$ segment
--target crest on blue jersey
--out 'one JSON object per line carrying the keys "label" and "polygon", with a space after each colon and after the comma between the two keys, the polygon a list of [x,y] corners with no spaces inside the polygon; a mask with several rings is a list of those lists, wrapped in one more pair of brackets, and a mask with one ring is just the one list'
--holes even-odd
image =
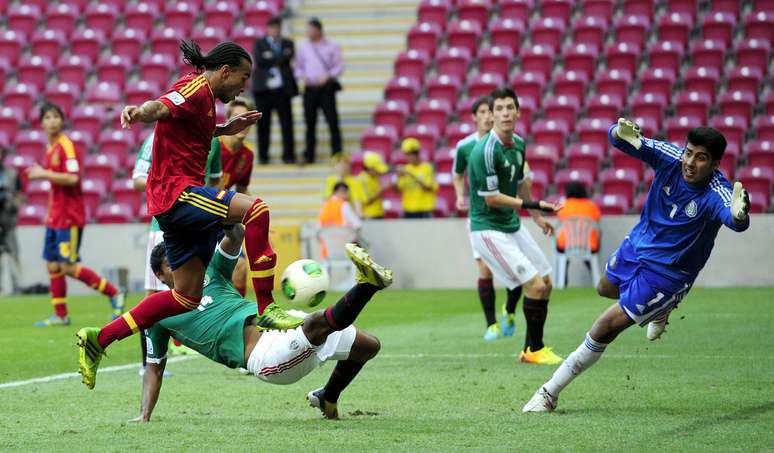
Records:
{"label": "crest on blue jersey", "polygon": [[693,200],[692,200],[685,206],[684,210],[686,215],[691,218],[695,217],[697,214],[698,208],[697,203]]}

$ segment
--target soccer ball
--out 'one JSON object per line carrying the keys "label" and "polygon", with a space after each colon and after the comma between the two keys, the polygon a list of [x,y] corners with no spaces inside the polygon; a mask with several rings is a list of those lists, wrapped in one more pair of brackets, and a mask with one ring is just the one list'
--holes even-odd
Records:
{"label": "soccer ball", "polygon": [[309,308],[314,307],[322,302],[329,288],[329,277],[326,271],[316,261],[309,259],[304,259],[293,262],[286,268],[281,277],[281,288],[283,293],[291,303],[291,304],[301,308]]}

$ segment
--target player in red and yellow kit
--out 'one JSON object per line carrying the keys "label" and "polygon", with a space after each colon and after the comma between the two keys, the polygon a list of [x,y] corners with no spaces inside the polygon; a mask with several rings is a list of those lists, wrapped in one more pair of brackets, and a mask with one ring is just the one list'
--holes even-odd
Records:
{"label": "player in red and yellow kit", "polygon": [[184,59],[199,71],[183,76],[166,93],[156,100],[147,101],[140,106],[125,106],[121,115],[122,125],[127,128],[136,123],[156,123],[152,163],[146,186],[149,214],[155,216],[164,234],[168,262],[174,274],[175,288],[148,296],[130,311],[101,329],[85,328],[78,331],[79,363],[84,384],[89,388],[94,388],[98,367],[105,350],[111,343],[151,326],[161,319],[196,309],[200,303],[206,269],[223,228],[241,222],[245,227],[244,245],[258,304],[258,329],[292,329],[303,323],[303,319],[288,315],[273,302],[274,271],[276,256],[269,242],[269,208],[262,200],[233,192],[204,186],[204,172],[213,137],[236,134],[255,123],[262,117],[258,111],[250,111],[232,118],[224,124],[217,126],[215,116],[215,98],[227,104],[240,94],[251,73],[252,59],[243,48],[232,42],[219,43],[205,57],[197,44],[185,40],[180,47]]}
{"label": "player in red and yellow kit", "polygon": [[65,276],[76,278],[109,298],[114,319],[122,314],[124,302],[124,294],[118,291],[114,285],[89,268],[79,264],[80,260],[79,252],[85,219],[85,210],[81,187],[81,169],[83,157],[70,140],[62,131],[64,123],[64,116],[60,107],[51,103],[45,103],[40,110],[40,120],[42,128],[48,135],[49,145],[45,154],[43,166],[34,165],[28,169],[27,175],[30,180],[43,179],[51,182],[43,257],[46,261],[49,275],[51,300],[55,311],[50,317],[34,324],[39,327],[70,324],[66,302],[67,289]]}

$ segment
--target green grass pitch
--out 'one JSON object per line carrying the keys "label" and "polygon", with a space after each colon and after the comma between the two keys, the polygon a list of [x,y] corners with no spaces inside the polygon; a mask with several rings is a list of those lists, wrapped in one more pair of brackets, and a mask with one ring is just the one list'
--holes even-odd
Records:
{"label": "green grass pitch", "polygon": [[[662,341],[647,342],[644,329],[631,328],[610,346],[600,362],[566,389],[554,414],[521,414],[520,409],[555,367],[519,364],[515,355],[523,340],[524,321],[519,313],[516,337],[486,344],[481,338],[484,325],[475,291],[388,291],[377,295],[356,324],[381,338],[382,353],[367,365],[339,400],[340,421],[325,421],[305,402],[305,393],[327,382],[330,363],[292,386],[272,386],[199,357],[167,365],[173,376],[166,379],[152,422],[144,426],[125,423],[139,413],[141,379],[135,368],[100,374],[94,391],[85,390],[78,377],[12,387],[1,384],[75,371],[78,364],[73,332],[83,325],[102,325],[108,316],[108,302],[102,297],[69,298],[73,325],[66,328],[35,329],[31,323],[50,314],[47,297],[0,298],[0,451],[279,451],[715,451],[772,451],[774,442],[774,289],[695,289],[674,314]],[[555,291],[546,330],[546,342],[564,357],[575,349],[598,314],[609,304],[587,289]],[[134,336],[111,347],[103,368],[133,363],[139,360],[139,340]],[[501,290],[497,302],[505,301]]]}

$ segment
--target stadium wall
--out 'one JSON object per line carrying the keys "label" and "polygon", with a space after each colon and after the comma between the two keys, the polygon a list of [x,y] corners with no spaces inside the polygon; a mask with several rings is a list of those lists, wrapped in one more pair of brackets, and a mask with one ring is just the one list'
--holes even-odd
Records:
{"label": "stadium wall", "polygon": [[[395,270],[397,288],[472,288],[478,273],[473,262],[464,219],[437,219],[431,221],[419,220],[370,221],[365,223],[363,235],[375,257]],[[774,286],[774,215],[754,215],[749,232],[738,235],[725,228],[721,229],[711,258],[695,285],[710,287],[745,286]],[[86,229],[80,253],[85,263],[96,270],[112,277],[116,268],[125,267],[129,272],[130,288],[134,290],[141,288],[143,278],[148,226],[139,224],[127,225],[89,225]],[[43,227],[20,227],[18,231],[25,285],[36,283],[47,283],[47,276],[41,254],[44,231]],[[638,216],[610,216],[601,221],[603,232],[599,266],[604,267],[604,261],[638,220]],[[570,270],[570,286],[590,286],[590,276],[582,264],[573,264]],[[525,224],[552,262],[554,256],[551,241],[540,233],[532,221],[528,219]],[[88,294],[91,290],[75,281],[68,285],[71,294]]]}

